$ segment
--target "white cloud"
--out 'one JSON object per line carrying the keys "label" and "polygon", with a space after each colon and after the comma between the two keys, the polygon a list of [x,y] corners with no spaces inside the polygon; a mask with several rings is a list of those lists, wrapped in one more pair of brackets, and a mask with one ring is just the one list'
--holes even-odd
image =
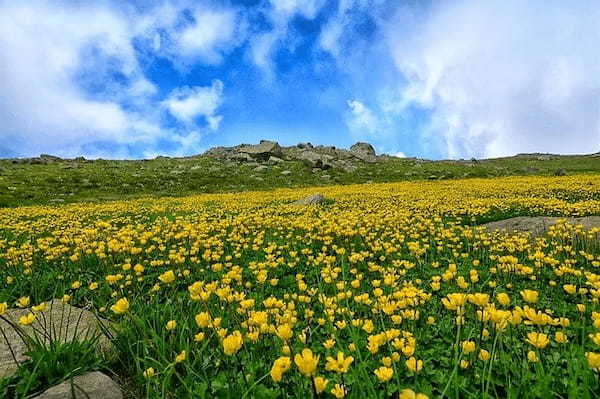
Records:
{"label": "white cloud", "polygon": [[350,116],[346,121],[347,124],[351,131],[356,133],[360,136],[365,136],[372,135],[378,132],[379,128],[379,122],[374,112],[358,100],[348,100],[347,104],[350,110]]}
{"label": "white cloud", "polygon": [[222,117],[215,114],[222,102],[223,84],[220,80],[214,80],[211,86],[204,87],[198,86],[177,88],[170,93],[167,99],[163,101],[163,104],[174,117],[187,124],[192,124],[196,118],[203,116],[212,130],[217,130]]}
{"label": "white cloud", "polygon": [[551,1],[490,0],[484,2],[460,1],[438,3],[428,14],[417,17],[406,9],[400,10],[387,29],[387,40],[397,68],[408,82],[401,94],[400,103],[405,106],[413,104],[429,110],[432,114],[431,129],[439,133],[446,146],[447,155],[452,157],[471,156],[495,156],[513,154],[517,152],[552,152],[569,153],[598,151],[600,144],[600,68],[598,44],[600,40],[600,9],[594,1],[567,2]]}
{"label": "white cloud", "polygon": [[[111,6],[103,1],[100,5],[82,3],[69,5],[63,2],[40,1],[36,2],[13,2],[0,0],[0,125],[1,151],[10,155],[33,156],[43,152],[66,156],[84,155],[89,156],[132,156],[129,149],[133,146],[151,151],[165,141],[181,145],[180,149],[199,137],[164,125],[156,87],[144,74],[137,58],[149,51],[161,55],[171,55],[184,62],[218,63],[223,53],[239,42],[240,22],[236,13],[229,9],[210,7],[204,3],[168,2],[140,13],[127,5]],[[221,103],[222,83],[216,80],[211,87],[205,88],[190,88],[186,98],[184,89],[171,95],[171,113],[182,120],[203,116],[209,129],[217,130],[222,117],[214,113]],[[194,20],[182,26],[181,17],[187,8]],[[140,50],[139,45],[147,42],[148,47]]]}
{"label": "white cloud", "polygon": [[[154,86],[144,78],[140,70],[131,41],[131,32],[127,23],[122,17],[103,7],[63,8],[44,2],[29,3],[13,2],[1,2],[0,7],[0,132],[7,142],[14,143],[12,151],[26,155],[33,155],[42,151],[65,154],[65,141],[75,152],[79,146],[91,141],[109,141],[119,143],[129,143],[147,139],[148,132],[137,132],[136,128],[142,118],[134,112],[124,110],[119,103],[106,98],[90,98],[77,82],[81,72],[80,67],[89,62],[90,55],[83,50],[95,48],[94,57],[113,60],[112,67],[124,77],[123,87],[133,99],[154,92]],[[94,80],[94,71],[87,71],[87,81]],[[96,71],[99,77],[105,71]],[[157,130],[152,126],[151,133]]]}

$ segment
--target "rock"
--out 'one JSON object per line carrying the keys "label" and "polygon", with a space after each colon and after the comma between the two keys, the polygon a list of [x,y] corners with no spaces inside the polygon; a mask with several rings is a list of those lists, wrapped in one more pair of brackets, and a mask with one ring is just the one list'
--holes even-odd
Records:
{"label": "rock", "polygon": [[48,154],[42,154],[38,157],[41,159],[45,160],[49,162],[54,162],[63,160],[60,157]]}
{"label": "rock", "polygon": [[[109,340],[103,333],[103,329],[112,327],[108,321],[96,317],[92,312],[66,304],[56,299],[45,303],[48,309],[43,312],[32,312],[36,315],[36,319],[30,326],[21,326],[22,331],[31,336],[36,335],[40,341],[48,342],[48,338],[43,334],[52,332],[52,338],[63,342],[67,342],[76,339],[90,338],[96,335],[101,335],[98,341],[99,351],[106,355],[111,355],[112,346]],[[7,338],[0,334],[0,378],[10,375],[17,369],[11,350],[18,363],[26,360],[25,353],[28,349],[14,328],[4,320],[0,319],[0,326]],[[20,317],[30,313],[31,309],[11,309],[6,311],[5,318],[17,325]]]}
{"label": "rock", "polygon": [[322,195],[319,193],[306,197],[298,200],[294,202],[293,203],[293,204],[298,205],[305,205],[320,204],[325,202],[326,198]]}
{"label": "rock", "polygon": [[267,162],[268,162],[268,164],[274,165],[278,164],[282,162],[284,162],[283,159],[273,156],[270,156]]}
{"label": "rock", "polygon": [[541,217],[516,217],[494,222],[492,222],[480,225],[489,231],[525,232],[529,232],[534,236],[540,236],[547,232],[551,226],[556,224],[559,219],[566,219],[567,223],[575,225],[582,225],[584,229],[588,230],[592,228],[600,228],[600,216],[593,216],[573,218],[563,218],[539,216]]}
{"label": "rock", "polygon": [[236,161],[243,162],[249,162],[253,161],[253,158],[247,153],[242,153],[244,152],[240,153],[236,153],[231,155],[229,159]]}
{"label": "rock", "polygon": [[307,151],[309,150],[301,152],[297,157],[307,166],[313,168],[324,169],[328,169],[332,167],[332,163],[333,157],[329,155],[325,154],[320,154],[313,151]]}
{"label": "rock", "polygon": [[292,172],[288,170],[285,170],[281,172],[281,175],[285,175],[286,176],[291,174]]}
{"label": "rock", "polygon": [[350,152],[356,157],[364,161],[369,162],[376,162],[376,153],[372,145],[362,142],[358,142],[350,147]]}
{"label": "rock", "polygon": [[260,172],[270,169],[266,166],[264,165],[260,165],[253,169],[254,172]]}
{"label": "rock", "polygon": [[259,144],[255,145],[246,145],[239,148],[238,152],[247,154],[251,157],[257,159],[262,159],[267,160],[270,156],[281,157],[284,155],[282,149],[277,142],[264,140],[261,140]]}
{"label": "rock", "polygon": [[122,399],[123,395],[117,383],[103,373],[97,371],[74,377],[72,380],[68,380],[45,391],[41,394],[33,398],[37,399]]}
{"label": "rock", "polygon": [[558,169],[554,172],[554,176],[566,176],[567,174],[566,170],[561,168],[562,169]]}

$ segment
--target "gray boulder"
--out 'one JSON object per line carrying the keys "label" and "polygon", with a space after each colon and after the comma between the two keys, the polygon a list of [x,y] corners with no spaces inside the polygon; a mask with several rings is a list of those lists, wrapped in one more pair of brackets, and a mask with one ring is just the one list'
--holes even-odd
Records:
{"label": "gray boulder", "polygon": [[292,203],[295,205],[305,205],[320,204],[325,202],[326,200],[324,196],[318,193],[298,200]]}
{"label": "gray boulder", "polygon": [[261,140],[259,144],[255,145],[246,145],[239,148],[237,152],[247,154],[251,157],[257,159],[261,159],[268,160],[272,156],[278,157],[282,157],[283,153],[282,149],[278,143],[273,141]]}
{"label": "gray boulder", "polygon": [[271,165],[275,165],[280,163],[284,161],[280,158],[274,156],[270,156],[267,162]]}
{"label": "gray boulder", "polygon": [[350,152],[355,156],[360,159],[364,161],[373,161],[376,156],[376,153],[374,148],[371,144],[363,142],[358,142],[350,147]]}
{"label": "gray boulder", "polygon": [[95,371],[75,377],[51,388],[39,395],[34,397],[36,399],[122,399],[123,395],[117,383],[103,373]]}
{"label": "gray boulder", "polygon": [[325,154],[321,154],[311,151],[306,150],[298,154],[297,158],[301,161],[307,166],[312,168],[327,169],[331,168],[332,166],[333,157],[329,155]]}

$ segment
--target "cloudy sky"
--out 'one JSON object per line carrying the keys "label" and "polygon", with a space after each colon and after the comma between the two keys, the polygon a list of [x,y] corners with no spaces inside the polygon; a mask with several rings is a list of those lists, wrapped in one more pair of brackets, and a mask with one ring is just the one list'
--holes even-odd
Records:
{"label": "cloudy sky", "polygon": [[526,152],[588,153],[600,150],[600,6],[597,1],[527,0],[207,0],[68,1],[0,0],[0,157],[33,156],[42,153],[70,156],[129,158],[195,154],[217,145],[231,145],[273,138],[286,146],[304,141],[346,147],[357,141],[369,141],[381,152],[431,158],[491,157]]}

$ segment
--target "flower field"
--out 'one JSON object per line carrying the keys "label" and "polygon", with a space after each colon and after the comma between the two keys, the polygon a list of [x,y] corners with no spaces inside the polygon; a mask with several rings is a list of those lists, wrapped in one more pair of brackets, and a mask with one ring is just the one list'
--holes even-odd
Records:
{"label": "flower field", "polygon": [[[0,213],[0,314],[14,307],[30,307],[55,298],[90,309],[115,322],[114,344],[118,354],[104,364],[127,378],[131,390],[141,397],[158,398],[309,398],[413,398],[598,397],[600,364],[600,230],[586,231],[560,221],[545,237],[489,232],[477,224],[522,215],[578,216],[600,215],[600,174],[563,177],[524,177],[338,186],[319,189],[328,203],[301,207],[290,203],[315,192],[309,189],[295,189],[63,206],[4,209]],[[44,311],[38,308],[20,322],[29,324]]]}

